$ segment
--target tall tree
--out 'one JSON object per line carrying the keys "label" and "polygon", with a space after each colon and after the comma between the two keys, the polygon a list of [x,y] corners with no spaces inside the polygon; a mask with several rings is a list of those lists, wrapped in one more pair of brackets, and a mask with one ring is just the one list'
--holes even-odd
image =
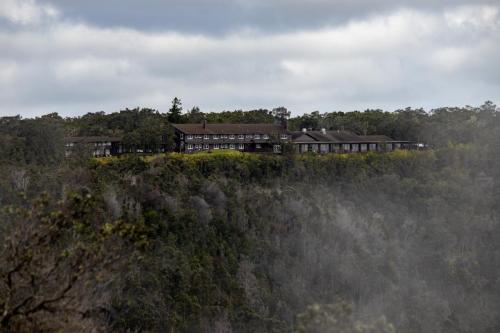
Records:
{"label": "tall tree", "polygon": [[177,97],[175,97],[172,101],[172,105],[167,114],[167,115],[169,122],[173,123],[177,123],[181,122],[182,118],[182,104],[181,100]]}

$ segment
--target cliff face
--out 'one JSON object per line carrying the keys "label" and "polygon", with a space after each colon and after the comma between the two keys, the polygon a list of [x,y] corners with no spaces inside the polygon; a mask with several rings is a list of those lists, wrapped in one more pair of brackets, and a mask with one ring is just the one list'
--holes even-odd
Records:
{"label": "cliff face", "polygon": [[[23,272],[36,272],[41,287],[26,289],[21,275],[8,287],[9,270],[0,271],[2,280],[1,299],[8,295],[26,296],[31,310],[31,300],[54,300],[53,286],[66,286],[69,277],[76,273],[78,278],[64,297],[50,303],[51,317],[43,307],[32,313],[19,311],[6,320],[5,330],[28,331],[37,325],[46,329],[81,330],[91,328],[109,331],[250,332],[324,332],[336,325],[349,332],[394,332],[454,332],[458,331],[493,332],[499,327],[496,311],[500,305],[499,270],[499,160],[492,152],[494,145],[458,145],[438,150],[342,155],[320,155],[281,156],[232,153],[183,155],[171,154],[145,158],[130,157],[67,162],[53,167],[26,167],[2,166],[1,194],[3,223],[0,235],[7,246],[0,257],[6,268],[20,258],[35,258],[24,263]],[[51,195],[40,201],[30,204],[43,190]],[[80,253],[85,253],[86,265],[79,264]],[[55,264],[57,275],[45,268]],[[46,243],[44,235],[50,235],[54,241]]]}
{"label": "cliff face", "polygon": [[284,157],[231,154],[188,156],[175,155],[146,162],[139,161],[113,160],[106,164],[94,166],[95,181],[109,189],[112,183],[114,201],[107,200],[107,205],[120,205],[121,215],[134,216],[154,231],[149,234],[154,245],[145,251],[145,259],[133,270],[122,275],[123,288],[116,292],[113,306],[123,327],[159,329],[165,325],[187,331],[225,327],[230,331],[291,331],[297,323],[296,316],[312,304],[330,304],[343,300],[354,305],[353,317],[368,322],[384,316],[400,331],[453,331],[457,327],[471,327],[480,332],[486,332],[497,325],[495,310],[500,304],[500,294],[496,293],[498,250],[498,194],[493,175],[485,169],[477,153],[470,146],[438,151],[416,152],[396,152],[388,154]]}

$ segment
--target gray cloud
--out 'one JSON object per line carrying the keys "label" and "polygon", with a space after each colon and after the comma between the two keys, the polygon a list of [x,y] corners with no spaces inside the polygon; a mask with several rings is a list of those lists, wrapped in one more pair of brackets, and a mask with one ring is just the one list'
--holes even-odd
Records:
{"label": "gray cloud", "polygon": [[[247,29],[259,30],[266,33],[273,32],[280,32],[319,28],[328,25],[337,25],[353,19],[360,19],[373,14],[383,14],[403,8],[407,8],[428,11],[437,11],[458,5],[478,3],[470,0],[411,0],[407,1],[395,0],[244,0],[187,0],[179,1],[147,0],[143,1],[133,0],[107,0],[105,5],[99,0],[74,1],[60,0],[51,1],[64,10],[68,17],[103,27],[116,26],[125,26],[137,29],[166,30],[207,34],[222,34]],[[493,5],[498,1],[492,0],[487,0],[480,3]]]}
{"label": "gray cloud", "polygon": [[[145,106],[166,110],[173,96],[180,96],[187,107],[198,105],[205,111],[285,105],[296,112],[347,110],[382,107],[390,110],[410,105],[429,108],[447,105],[481,104],[486,99],[500,100],[500,13],[499,6],[483,4],[453,6],[449,3],[441,7],[433,7],[432,2],[420,2],[419,7],[393,7],[394,1],[372,1],[372,9],[362,8],[361,1],[333,2],[337,9],[330,17],[338,18],[330,21],[318,13],[333,8],[330,1],[313,0],[306,6],[297,1],[276,1],[271,4],[258,0],[249,5],[242,1],[234,1],[232,6],[226,0],[213,1],[200,21],[188,20],[189,29],[177,28],[168,19],[171,12],[165,11],[165,24],[152,29],[144,25],[126,24],[124,17],[133,13],[157,15],[163,7],[157,2],[149,0],[141,11],[132,3],[112,16],[113,1],[99,7],[95,1],[42,3],[29,0],[8,0],[13,3],[30,5],[33,12],[40,13],[36,18],[22,22],[12,19],[12,13],[0,11],[4,26],[0,26],[0,115],[19,114],[26,116],[52,112],[71,115],[100,110],[114,111],[124,107]],[[268,25],[274,15],[293,18],[302,9],[305,17],[318,10],[317,23],[310,25],[313,19],[303,18],[291,26],[276,29]],[[229,8],[216,14],[229,16],[226,25],[206,33],[203,19],[215,19],[211,10],[225,4]],[[281,8],[284,12],[263,16],[260,23],[246,24],[244,19],[231,21],[232,11],[252,18],[253,13],[266,12]],[[188,0],[171,6],[202,11],[199,5],[205,1]],[[339,20],[341,11],[353,13],[348,20]],[[105,24],[99,23],[99,15],[107,15],[111,19]],[[74,3],[85,3],[86,9],[80,11]],[[101,14],[93,14],[96,8],[102,8]]]}

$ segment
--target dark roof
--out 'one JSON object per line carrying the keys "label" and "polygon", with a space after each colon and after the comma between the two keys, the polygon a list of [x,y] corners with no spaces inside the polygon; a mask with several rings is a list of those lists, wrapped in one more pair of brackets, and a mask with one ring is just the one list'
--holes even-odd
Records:
{"label": "dark roof", "polygon": [[121,138],[117,137],[99,136],[80,136],[78,137],[66,137],[65,136],[64,141],[68,143],[88,143],[107,142],[121,142]]}
{"label": "dark roof", "polygon": [[174,127],[185,134],[272,134],[289,133],[283,126],[279,125],[266,123],[258,124],[240,124],[218,123],[214,124],[212,123],[208,123],[204,126],[203,124],[173,124]]}
{"label": "dark roof", "polygon": [[316,140],[312,137],[302,132],[293,132],[292,135],[292,141],[301,142],[316,142]]}
{"label": "dark roof", "polygon": [[295,142],[322,142],[337,143],[348,142],[352,143],[357,142],[363,142],[363,139],[359,136],[349,131],[308,131],[304,132],[295,132],[293,136]]}
{"label": "dark roof", "polygon": [[365,143],[388,142],[409,142],[407,141],[395,140],[387,136],[383,135],[373,135],[361,136],[349,131],[333,130],[335,131],[316,131],[296,132],[292,133],[292,137],[294,142],[302,142],[306,143],[311,142],[339,143]]}
{"label": "dark roof", "polygon": [[366,136],[361,136],[359,137],[363,139],[362,140],[374,142],[395,141],[396,140],[384,135],[364,135]]}
{"label": "dark roof", "polygon": [[365,136],[360,136],[364,141],[369,142],[388,142],[407,143],[412,143],[413,141],[400,140],[396,140],[384,135],[367,135]]}

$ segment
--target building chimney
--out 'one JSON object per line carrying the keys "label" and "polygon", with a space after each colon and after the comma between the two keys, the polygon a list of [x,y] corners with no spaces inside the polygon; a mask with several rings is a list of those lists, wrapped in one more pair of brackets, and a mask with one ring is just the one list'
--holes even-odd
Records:
{"label": "building chimney", "polygon": [[206,129],[207,121],[208,120],[204,119],[202,125],[203,125],[203,129]]}
{"label": "building chimney", "polygon": [[321,130],[322,134],[326,134],[326,129],[325,128],[321,128]]}
{"label": "building chimney", "polygon": [[302,132],[305,132],[303,133],[307,132],[307,128],[302,128]]}

